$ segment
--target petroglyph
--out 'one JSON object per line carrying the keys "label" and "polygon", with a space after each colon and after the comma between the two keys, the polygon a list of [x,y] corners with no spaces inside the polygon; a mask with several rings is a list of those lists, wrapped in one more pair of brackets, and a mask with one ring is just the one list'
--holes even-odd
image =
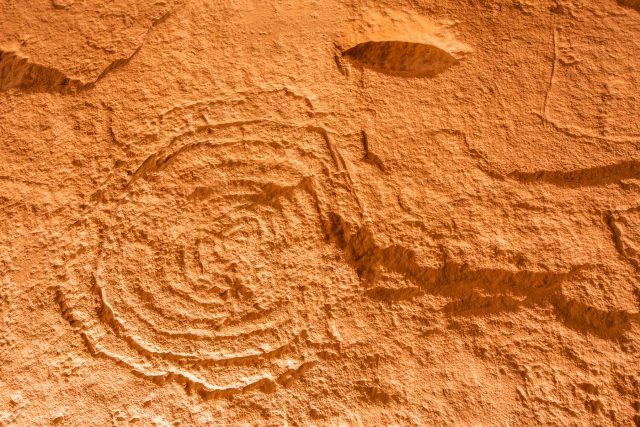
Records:
{"label": "petroglyph", "polygon": [[0,150],[0,424],[17,425],[585,425],[635,425],[640,415],[638,353],[640,346],[640,169],[638,14],[632,2],[534,1],[405,2],[397,11],[380,2],[303,2],[132,0],[45,0],[37,2],[0,2]]}
{"label": "petroglyph", "polygon": [[[239,94],[232,100],[203,102],[182,106],[163,114],[161,122],[173,130],[172,117],[180,117],[189,128],[167,136],[169,143],[146,159],[132,176],[120,198],[96,212],[79,233],[100,237],[66,268],[71,283],[58,291],[56,298],[64,317],[79,331],[93,355],[106,357],[159,384],[172,380],[205,397],[219,397],[250,390],[274,391],[278,384],[288,386],[317,362],[316,350],[329,340],[322,311],[315,310],[333,279],[322,272],[331,267],[317,257],[325,244],[322,229],[328,211],[336,205],[327,183],[345,179],[329,135],[309,120],[313,113],[307,98],[284,90]],[[253,116],[217,121],[208,116],[208,125],[191,122],[192,115],[202,117],[213,105],[232,106],[231,115],[253,112]],[[256,101],[291,106],[285,111],[296,112],[301,108],[307,122],[296,122],[269,111],[253,110]]]}

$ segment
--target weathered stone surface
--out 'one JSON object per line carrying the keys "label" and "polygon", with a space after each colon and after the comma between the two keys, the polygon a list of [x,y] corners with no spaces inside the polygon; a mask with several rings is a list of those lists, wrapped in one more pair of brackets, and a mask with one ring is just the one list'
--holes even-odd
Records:
{"label": "weathered stone surface", "polygon": [[0,2],[0,425],[632,425],[640,423],[640,58],[638,2],[573,0],[468,2],[210,1],[199,0],[149,1],[42,0]]}

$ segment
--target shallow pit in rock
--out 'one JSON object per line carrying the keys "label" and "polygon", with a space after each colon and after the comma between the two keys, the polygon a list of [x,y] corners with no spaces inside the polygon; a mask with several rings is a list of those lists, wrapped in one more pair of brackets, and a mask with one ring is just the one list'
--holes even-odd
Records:
{"label": "shallow pit in rock", "polygon": [[433,77],[441,73],[459,61],[449,53],[435,46],[422,43],[395,41],[367,41],[356,45],[344,51],[343,55],[367,68],[390,75],[406,77]]}

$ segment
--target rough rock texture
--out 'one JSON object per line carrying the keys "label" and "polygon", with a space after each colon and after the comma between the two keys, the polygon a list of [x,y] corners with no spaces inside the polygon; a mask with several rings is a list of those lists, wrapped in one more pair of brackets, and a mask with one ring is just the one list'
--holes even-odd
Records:
{"label": "rough rock texture", "polygon": [[0,425],[489,425],[640,425],[640,6],[631,0],[362,1],[148,0],[1,0],[0,13]]}

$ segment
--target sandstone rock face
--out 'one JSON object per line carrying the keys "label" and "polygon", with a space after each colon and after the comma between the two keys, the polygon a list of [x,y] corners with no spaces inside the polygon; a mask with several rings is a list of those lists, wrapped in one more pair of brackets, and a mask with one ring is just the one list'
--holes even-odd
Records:
{"label": "sandstone rock face", "polygon": [[0,2],[0,426],[171,425],[640,425],[640,15],[637,1],[543,0],[371,2],[157,0],[153,1],[40,0]]}

